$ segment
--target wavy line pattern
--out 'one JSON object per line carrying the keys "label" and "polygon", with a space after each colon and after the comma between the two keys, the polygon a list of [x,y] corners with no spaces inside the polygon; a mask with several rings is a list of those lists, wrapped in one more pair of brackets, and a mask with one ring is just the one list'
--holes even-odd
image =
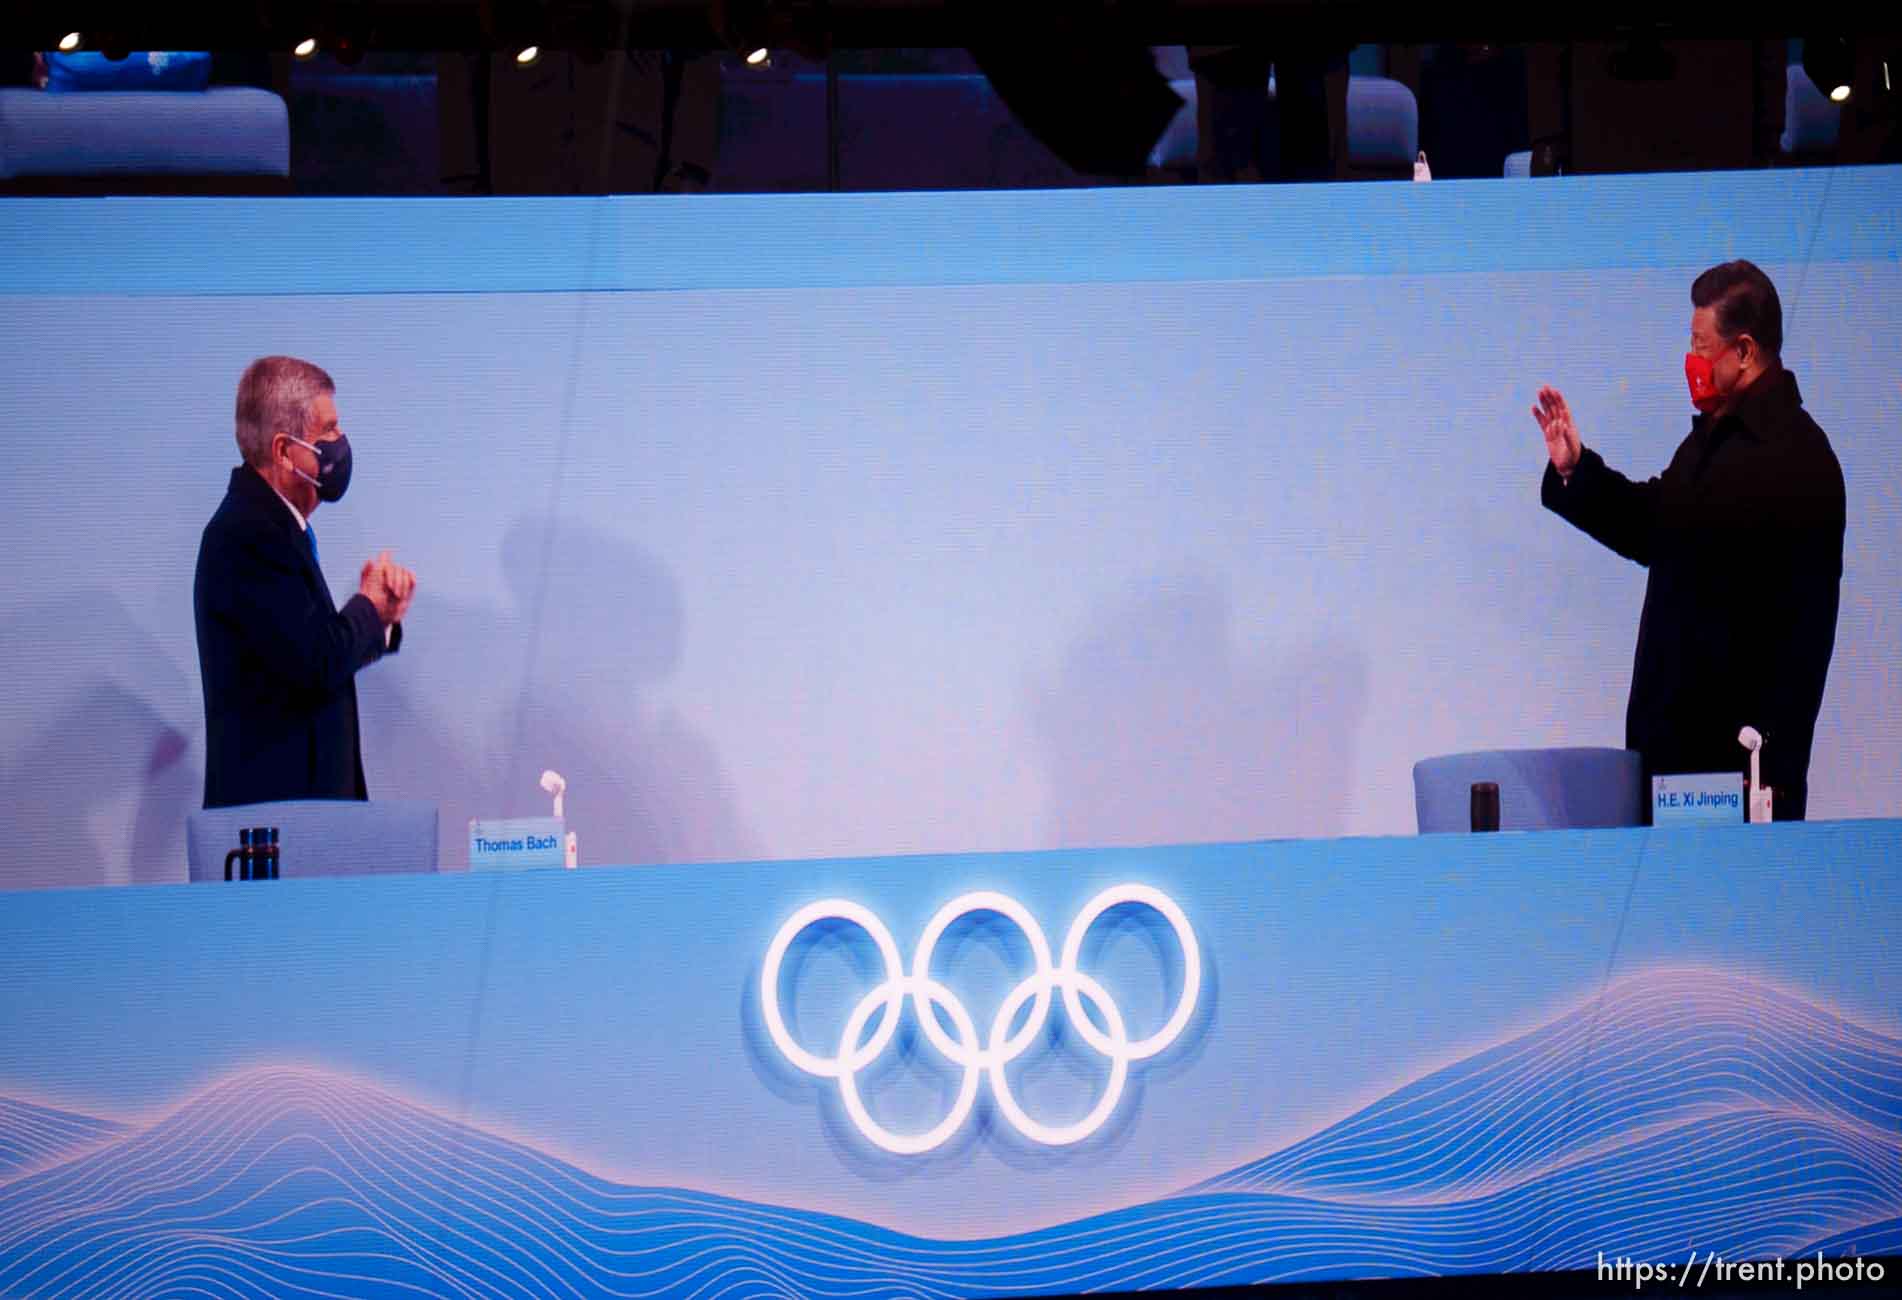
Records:
{"label": "wavy line pattern", "polygon": [[[356,1081],[319,1070],[268,1067],[232,1075],[136,1131],[17,1103],[1,1108],[4,1150],[33,1148],[40,1163],[0,1182],[0,1294],[61,1296],[812,1296],[1046,1294],[1382,1275],[1433,1275],[1588,1267],[1599,1253],[1675,1258],[1694,1246],[1738,1258],[1902,1247],[1902,1041],[1837,1017],[1792,994],[1710,970],[1655,971],[1531,1032],[1412,1082],[1335,1125],[1174,1197],[1020,1235],[981,1241],[933,1241],[834,1216],[679,1190],[622,1186]],[[71,1155],[47,1165],[43,1155],[71,1133]]]}
{"label": "wavy line pattern", "polygon": [[124,1124],[73,1112],[60,1110],[17,1099],[0,1097],[0,1181],[19,1173],[72,1156],[76,1152],[93,1147],[125,1131]]}
{"label": "wavy line pattern", "polygon": [[1540,1028],[1424,1077],[1312,1137],[1206,1182],[1201,1189],[1267,1191],[1383,1202],[1464,1199],[1512,1186],[1663,1123],[1748,1109],[1787,1110],[1892,1138],[1902,1127],[1902,1042],[1849,1022],[1776,987],[1696,968],[1654,971],[1611,987],[1607,993]]}

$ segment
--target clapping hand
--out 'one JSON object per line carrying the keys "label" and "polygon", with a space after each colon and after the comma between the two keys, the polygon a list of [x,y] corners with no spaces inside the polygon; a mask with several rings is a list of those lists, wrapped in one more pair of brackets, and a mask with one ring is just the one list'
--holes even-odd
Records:
{"label": "clapping hand", "polygon": [[391,560],[389,551],[385,550],[362,567],[359,591],[373,602],[384,625],[392,625],[402,621],[414,592],[416,579],[413,572]]}
{"label": "clapping hand", "polygon": [[1532,407],[1532,414],[1542,431],[1551,463],[1560,475],[1568,477],[1576,469],[1581,453],[1581,442],[1564,397],[1555,389],[1547,386],[1540,389],[1537,404]]}

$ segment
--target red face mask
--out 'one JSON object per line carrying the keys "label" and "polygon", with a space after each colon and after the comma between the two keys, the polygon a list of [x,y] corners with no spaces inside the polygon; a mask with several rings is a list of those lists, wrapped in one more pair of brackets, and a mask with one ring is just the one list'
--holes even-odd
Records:
{"label": "red face mask", "polygon": [[1713,360],[1694,353],[1687,353],[1685,359],[1685,371],[1693,406],[1701,413],[1711,413],[1724,403],[1725,395],[1718,392],[1715,385]]}

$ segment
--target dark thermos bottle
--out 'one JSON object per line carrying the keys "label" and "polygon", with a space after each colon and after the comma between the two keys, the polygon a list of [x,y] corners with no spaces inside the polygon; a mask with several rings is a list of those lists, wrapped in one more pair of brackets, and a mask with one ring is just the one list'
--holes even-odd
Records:
{"label": "dark thermos bottle", "polygon": [[1471,829],[1475,832],[1495,832],[1499,830],[1501,813],[1499,788],[1496,782],[1474,782],[1471,787]]}

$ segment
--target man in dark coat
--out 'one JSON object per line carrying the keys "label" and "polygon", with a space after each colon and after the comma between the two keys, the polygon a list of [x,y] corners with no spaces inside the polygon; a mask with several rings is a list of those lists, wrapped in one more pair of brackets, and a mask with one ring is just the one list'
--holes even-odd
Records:
{"label": "man in dark coat", "polygon": [[382,554],[362,567],[359,590],[338,610],[323,576],[311,518],[320,502],[339,500],[348,484],[351,462],[348,442],[340,430],[330,375],[306,361],[276,356],[255,360],[240,379],[235,432],[244,463],[232,471],[226,495],[204,530],[195,573],[194,604],[207,734],[205,804],[207,808],[290,799],[366,799],[354,674],[399,647],[415,576]]}
{"label": "man in dark coat", "polygon": [[1807,810],[1809,759],[1836,630],[1846,514],[1843,473],[1824,432],[1804,409],[1795,375],[1781,366],[1782,314],[1775,287],[1757,266],[1738,260],[1709,269],[1692,286],[1691,350],[1684,364],[1697,417],[1663,475],[1634,484],[1582,445],[1562,394],[1544,387],[1532,412],[1544,435],[1549,461],[1542,484],[1543,504],[1621,555],[1649,568],[1627,713],[1625,744],[1643,755],[1646,778],[1661,773],[1740,772],[1747,760],[1738,735],[1748,725],[1762,734],[1762,780],[1773,790],[1773,813],[1778,820],[1802,820]]}

